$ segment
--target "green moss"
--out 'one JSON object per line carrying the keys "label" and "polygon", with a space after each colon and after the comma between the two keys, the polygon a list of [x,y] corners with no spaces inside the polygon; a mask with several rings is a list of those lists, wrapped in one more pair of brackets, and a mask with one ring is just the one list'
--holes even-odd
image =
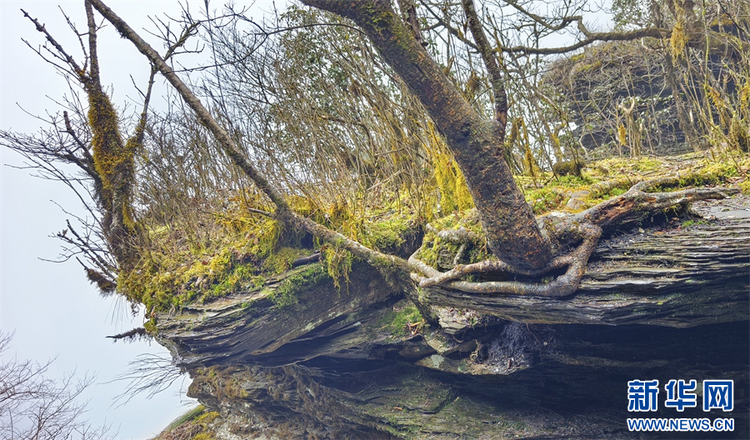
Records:
{"label": "green moss", "polygon": [[[124,244],[119,241],[124,239],[124,231],[116,229],[123,226],[128,233],[132,233],[136,227],[131,210],[131,188],[135,179],[135,168],[134,155],[139,146],[136,136],[124,143],[118,128],[118,115],[108,96],[96,86],[86,86],[89,102],[88,121],[92,131],[91,143],[94,168],[99,178],[95,189],[106,213],[103,220],[106,234],[110,234],[110,241],[115,241],[114,245],[117,249],[120,266],[128,265]],[[114,224],[115,230],[109,230]]]}
{"label": "green moss", "polygon": [[627,158],[621,157],[611,158],[599,161],[589,167],[592,171],[597,168],[610,171],[614,173],[648,173],[657,171],[661,169],[665,166],[665,161],[659,158],[646,156],[642,156],[637,158]]}
{"label": "green moss", "polygon": [[[573,194],[582,191],[589,191],[588,195],[582,199],[578,209],[584,209],[625,193],[636,182],[675,174],[675,164],[679,162],[679,173],[684,177],[673,186],[652,188],[653,192],[678,190],[687,187],[729,183],[745,176],[742,170],[750,166],[750,158],[746,157],[739,158],[733,157],[714,158],[711,162],[693,153],[672,159],[666,159],[650,157],[640,157],[635,159],[613,158],[590,163],[585,174],[581,177],[569,175],[556,180],[551,178],[545,186],[538,188],[527,179],[516,178],[522,186],[532,186],[524,193],[536,216],[562,209]],[[617,181],[616,187],[604,192],[596,190],[595,183]],[[739,187],[743,188],[744,181],[739,181]]]}
{"label": "green moss", "polygon": [[363,233],[362,242],[378,250],[385,252],[394,251],[398,250],[403,243],[404,237],[409,230],[413,228],[413,222],[409,215],[390,215],[385,212],[386,219],[373,222],[363,225]]}
{"label": "green moss", "polygon": [[152,335],[156,335],[158,331],[157,325],[155,319],[150,319],[144,323],[144,327],[149,334]]}
{"label": "green moss", "polygon": [[586,54],[584,53],[579,53],[581,54],[576,54],[571,56],[570,59],[570,61],[574,62],[578,62],[583,60],[585,58]]}
{"label": "green moss", "polygon": [[644,172],[656,171],[657,170],[664,166],[664,162],[661,159],[645,156],[636,159],[634,164],[634,168],[639,171]]}
{"label": "green moss", "polygon": [[219,413],[215,411],[210,411],[212,412],[204,412],[197,417],[196,420],[199,423],[206,423],[204,424],[210,423],[217,419],[220,415]]}
{"label": "green moss", "polygon": [[270,296],[271,301],[278,307],[281,308],[293,305],[299,303],[299,294],[329,278],[321,264],[311,264],[286,277]]}
{"label": "green moss", "polygon": [[559,177],[555,186],[558,186],[570,188],[579,188],[583,186],[589,185],[595,182],[593,179],[584,175],[579,176],[575,175],[564,175],[566,176]]}
{"label": "green moss", "polygon": [[287,247],[283,247],[271,253],[265,260],[262,265],[263,270],[271,274],[280,274],[290,269],[293,261],[310,253],[309,251],[302,249]]}
{"label": "green moss", "polygon": [[349,277],[354,259],[354,256],[349,252],[341,247],[334,244],[327,244],[321,247],[321,260],[326,272],[333,280],[334,286],[340,290],[342,279],[348,287]]}
{"label": "green moss", "polygon": [[543,188],[526,193],[526,200],[532,207],[533,212],[537,215],[540,215],[547,212],[559,209],[566,198],[564,192],[558,191],[551,187],[543,187]]}
{"label": "green moss", "polygon": [[[268,279],[288,271],[296,259],[312,254],[314,249],[298,247],[301,239],[290,240],[288,236],[295,235],[294,230],[282,233],[276,221],[249,215],[239,210],[214,214],[212,227],[217,231],[210,241],[175,248],[174,243],[185,240],[175,239],[176,231],[167,226],[157,226],[150,229],[149,237],[151,245],[132,270],[123,271],[118,278],[118,289],[127,294],[129,299],[146,304],[149,310],[167,311],[195,301],[210,301],[220,297],[244,291],[261,290]],[[369,247],[388,253],[399,253],[405,236],[418,227],[411,212],[392,205],[380,206],[359,216],[346,203],[337,203],[323,216],[308,206],[308,211],[312,217]],[[354,257],[340,245],[328,243],[317,243],[322,255],[325,270],[334,280],[336,287],[340,288],[347,284]],[[293,299],[283,295],[279,298],[280,304],[287,304]],[[304,208],[302,201],[295,199],[295,204]]]}
{"label": "green moss", "polygon": [[379,321],[382,328],[386,329],[392,336],[396,337],[408,335],[411,326],[424,324],[424,320],[418,309],[413,305],[409,304],[401,308],[386,313]]}
{"label": "green moss", "polygon": [[432,225],[436,231],[463,229],[473,234],[473,238],[463,246],[455,241],[442,238],[430,230],[425,235],[418,257],[427,264],[440,269],[451,269],[457,253],[461,252],[457,262],[463,264],[481,261],[491,257],[484,240],[484,235],[477,211],[474,208],[466,211],[454,213],[435,220]]}
{"label": "green moss", "polygon": [[591,70],[600,68],[603,64],[601,60],[596,60],[594,63],[590,64],[586,64],[580,67],[579,68],[579,72],[585,72]]}
{"label": "green moss", "polygon": [[150,248],[143,251],[141,259],[129,270],[122,271],[118,277],[118,290],[125,293],[131,301],[144,303],[149,310],[169,310],[194,301],[207,301],[243,290],[258,290],[268,276],[276,275],[288,269],[295,257],[310,251],[281,248],[279,253],[274,252],[279,235],[277,222],[269,219],[252,219],[239,212],[216,215],[214,227],[219,231],[219,238],[205,246],[189,246],[175,247],[173,231],[159,227],[150,236]]}
{"label": "green moss", "polygon": [[189,434],[192,440],[214,440],[216,437],[211,424],[221,417],[218,412],[213,411],[209,411],[202,405],[199,406],[189,411],[172,422],[156,439],[177,438],[186,438],[184,436]]}
{"label": "green moss", "polygon": [[447,214],[457,211],[463,211],[473,207],[473,200],[470,194],[463,174],[452,155],[448,150],[438,149],[428,151],[432,164],[434,172],[434,176],[440,196],[440,212]]}
{"label": "green moss", "polygon": [[126,182],[115,182],[116,177],[125,170],[133,168],[133,149],[124,147],[119,131],[117,114],[107,95],[100,91],[90,88],[86,90],[89,98],[89,110],[88,114],[89,124],[92,130],[92,144],[94,165],[105,190],[112,191],[119,190],[118,186],[129,184]]}
{"label": "green moss", "polygon": [[[219,282],[213,285],[211,291],[205,293],[202,297],[203,301],[219,297],[225,296],[232,293],[236,293],[240,288],[252,286],[256,284],[250,280],[255,277],[255,271],[251,266],[245,265],[233,266],[224,272],[225,274],[223,277],[219,278]],[[193,291],[189,291],[184,300],[191,301],[196,295],[190,295]]]}
{"label": "green moss", "polygon": [[704,225],[708,224],[708,222],[704,220],[697,220],[699,221],[691,220],[687,220],[682,223],[681,227],[686,228],[697,225]]}
{"label": "green moss", "polygon": [[186,423],[194,420],[202,414],[204,413],[205,409],[204,405],[199,405],[195,408],[194,408],[176,419],[165,429],[166,432],[170,431]]}

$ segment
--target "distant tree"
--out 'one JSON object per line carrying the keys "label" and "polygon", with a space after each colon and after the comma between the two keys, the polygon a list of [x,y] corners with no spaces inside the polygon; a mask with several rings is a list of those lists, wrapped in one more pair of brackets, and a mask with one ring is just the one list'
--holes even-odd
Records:
{"label": "distant tree", "polygon": [[96,440],[114,438],[106,427],[96,429],[92,427],[83,418],[87,406],[79,401],[82,393],[93,381],[93,377],[86,377],[77,381],[72,373],[58,382],[47,377],[47,373],[52,361],[42,364],[29,360],[19,360],[8,353],[12,335],[0,332],[0,437],[4,440],[57,440],[61,439],[80,440]]}

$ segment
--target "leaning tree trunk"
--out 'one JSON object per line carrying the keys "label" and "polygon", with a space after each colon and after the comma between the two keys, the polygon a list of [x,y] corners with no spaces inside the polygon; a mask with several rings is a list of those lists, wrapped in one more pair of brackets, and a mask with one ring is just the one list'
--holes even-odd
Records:
{"label": "leaning tree trunk", "polygon": [[490,249],[500,259],[514,266],[533,269],[544,267],[551,257],[550,246],[537,225],[533,213],[513,179],[510,169],[504,159],[504,126],[497,120],[484,119],[474,111],[439,67],[400,19],[387,0],[361,0],[356,2],[332,0],[304,0],[306,4],[333,12],[351,19],[359,25],[386,61],[398,74],[425,107],[446,140],[464,176],[480,216]]}

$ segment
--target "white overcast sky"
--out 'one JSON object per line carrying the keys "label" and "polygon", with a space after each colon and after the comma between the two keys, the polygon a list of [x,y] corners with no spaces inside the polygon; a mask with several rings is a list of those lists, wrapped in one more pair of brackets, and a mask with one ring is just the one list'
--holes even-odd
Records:
{"label": "white overcast sky", "polygon": [[[141,395],[120,408],[111,403],[125,388],[124,382],[107,383],[128,370],[128,363],[143,352],[166,353],[157,343],[113,343],[104,337],[142,325],[142,317],[130,317],[127,303],[116,298],[101,298],[95,288],[88,283],[77,262],[54,264],[39,259],[54,259],[60,251],[60,242],[48,236],[63,229],[68,216],[53,201],[74,212],[81,213],[77,198],[61,184],[32,177],[29,171],[8,167],[23,165],[22,156],[0,148],[2,197],[0,201],[1,254],[0,330],[15,333],[12,350],[21,359],[30,358],[41,362],[55,358],[51,373],[58,377],[70,372],[97,374],[98,380],[85,397],[89,400],[89,420],[95,425],[111,424],[121,439],[142,439],[151,437],[163,429],[172,420],[196,403],[184,396],[187,380],[150,399]],[[81,59],[78,44],[64,20],[60,7],[83,29],[86,21],[82,1],[1,1],[0,98],[0,128],[28,133],[37,131],[41,123],[32,116],[59,109],[53,101],[69,92],[61,76],[20,41],[24,38],[34,45],[42,44],[43,38],[22,15],[21,8],[40,20],[55,37]],[[112,85],[116,105],[140,102],[131,84],[130,74],[140,86],[145,82],[149,66],[128,41],[121,39],[110,26],[99,33],[100,60],[103,84]],[[153,28],[147,17],[167,13],[178,17],[180,9],[177,1],[136,1],[108,0],[107,4],[136,29]],[[197,16],[203,6],[203,0],[192,0],[191,8]],[[219,8],[223,1],[212,0],[211,8]],[[260,9],[270,10],[270,1],[264,1]],[[249,3],[237,0],[238,6]]]}
{"label": "white overcast sky", "polygon": [[[42,362],[55,358],[50,374],[58,378],[69,372],[97,374],[98,379],[85,396],[89,401],[88,419],[94,426],[110,424],[121,439],[145,439],[157,434],[175,418],[197,403],[183,396],[188,380],[150,399],[142,395],[119,407],[112,402],[125,388],[125,382],[107,383],[129,370],[128,363],[142,353],[166,353],[165,349],[155,343],[114,343],[104,337],[142,325],[142,317],[131,317],[126,303],[116,298],[101,298],[94,287],[89,284],[77,262],[54,264],[39,259],[54,259],[60,251],[60,242],[49,236],[65,228],[65,220],[69,218],[53,201],[76,213],[82,212],[75,196],[61,184],[32,177],[29,171],[8,167],[23,165],[22,156],[0,148],[2,182],[0,247],[2,251],[0,306],[0,330],[15,333],[10,352],[20,359],[32,359]],[[81,29],[85,28],[85,15],[82,1],[1,1],[0,103],[0,128],[27,133],[36,132],[42,123],[29,115],[44,115],[46,110],[57,111],[54,101],[69,92],[61,76],[22,42],[23,37],[34,45],[42,44],[43,38],[20,12],[21,7],[45,24],[47,29],[81,60],[79,46],[60,11],[60,6]],[[115,103],[119,105],[138,98],[131,85],[129,74],[142,86],[148,72],[148,64],[129,42],[121,39],[110,26],[101,32],[99,38],[102,82],[113,86]],[[138,30],[146,27],[153,28],[146,16],[167,13],[179,17],[178,1],[110,1],[106,3]],[[203,5],[203,0],[192,2],[197,16]],[[212,0],[211,7],[221,7],[221,2]]]}

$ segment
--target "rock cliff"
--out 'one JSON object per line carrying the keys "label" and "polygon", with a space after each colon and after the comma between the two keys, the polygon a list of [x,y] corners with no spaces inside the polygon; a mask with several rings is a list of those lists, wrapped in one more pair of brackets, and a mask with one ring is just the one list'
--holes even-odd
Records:
{"label": "rock cliff", "polygon": [[[317,261],[297,267],[254,290],[158,316],[157,340],[170,349],[178,366],[191,374],[189,394],[218,415],[204,424],[205,435],[231,439],[334,438],[641,438],[627,431],[627,382],[636,379],[659,379],[661,384],[673,379],[734,379],[736,429],[727,435],[742,439],[748,432],[748,341],[750,250],[750,199],[741,195],[733,199],[696,204],[692,212],[703,220],[670,218],[627,233],[613,232],[599,243],[589,263],[586,277],[576,295],[563,299],[469,295],[443,288],[424,288],[420,296],[438,322],[428,323],[405,297],[398,284],[386,281],[375,268],[354,265],[349,281],[337,288]],[[654,417],[706,417],[706,412],[662,408]],[[179,438],[177,429],[161,438]],[[287,300],[278,301],[280,289]],[[442,306],[448,298],[453,307]]]}

